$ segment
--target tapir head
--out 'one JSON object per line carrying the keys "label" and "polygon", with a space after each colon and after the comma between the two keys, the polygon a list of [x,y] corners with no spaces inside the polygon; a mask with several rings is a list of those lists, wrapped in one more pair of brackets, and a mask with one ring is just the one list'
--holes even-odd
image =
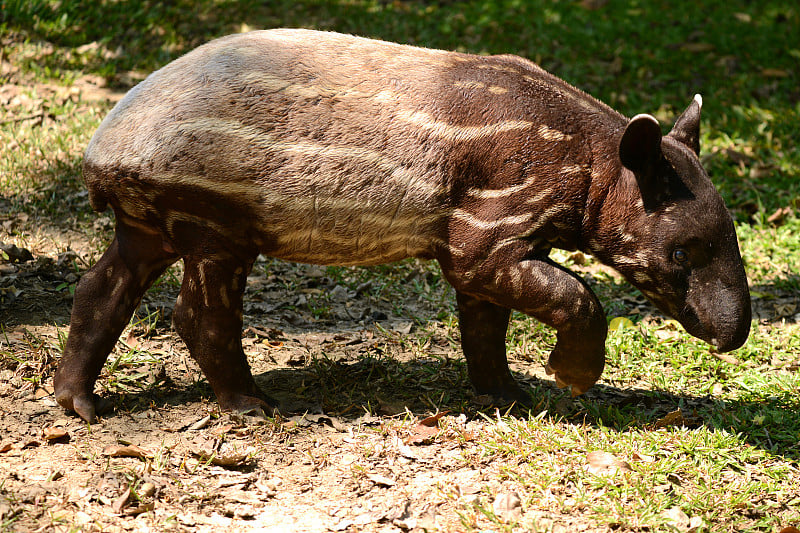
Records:
{"label": "tapir head", "polygon": [[732,219],[721,198],[698,159],[700,114],[702,101],[699,94],[676,122],[671,132],[663,137],[657,119],[648,115],[638,115],[629,122],[619,142],[619,157],[623,167],[620,177],[627,207],[619,214],[608,259],[630,282],[638,288],[660,309],[679,321],[689,333],[725,351],[740,347],[748,337],[751,318],[750,294]]}

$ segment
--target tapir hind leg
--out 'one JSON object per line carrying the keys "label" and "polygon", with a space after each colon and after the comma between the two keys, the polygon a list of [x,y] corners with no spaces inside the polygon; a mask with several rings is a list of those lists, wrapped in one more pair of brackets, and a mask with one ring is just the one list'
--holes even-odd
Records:
{"label": "tapir hind leg", "polygon": [[276,402],[264,394],[255,383],[241,344],[243,296],[247,277],[255,257],[243,260],[226,253],[210,253],[206,251],[200,257],[184,257],[185,270],[183,284],[173,312],[173,323],[178,333],[187,345],[191,355],[198,364],[215,393],[221,409],[240,412],[271,413]]}
{"label": "tapir hind leg", "polygon": [[93,392],[95,382],[108,356],[146,290],[177,257],[164,243],[158,232],[118,221],[114,240],[99,261],[81,277],[75,291],[69,333],[62,358],[54,377],[55,398],[63,408],[74,411],[85,420],[91,422],[95,421],[98,398]]}

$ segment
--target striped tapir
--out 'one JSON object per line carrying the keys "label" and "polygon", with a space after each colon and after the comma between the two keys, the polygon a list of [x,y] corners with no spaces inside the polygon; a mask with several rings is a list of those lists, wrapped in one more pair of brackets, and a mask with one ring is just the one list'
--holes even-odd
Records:
{"label": "striped tapir", "polygon": [[505,337],[511,309],[523,311],[557,330],[557,341],[545,370],[578,395],[593,385],[603,371],[607,320],[596,296],[581,278],[548,258],[551,248],[586,251],[615,269],[691,333],[724,351],[740,347],[748,336],[751,316],[748,286],[731,217],[698,159],[701,98],[696,97],[665,137],[654,117],[641,114],[629,120],[527,60],[512,55],[482,56],[419,48],[328,32],[282,29],[233,35],[209,42],[150,75],[123,98],[103,121],[87,148],[82,169],[94,210],[114,208],[117,234],[105,254],[81,279],[76,288],[69,335],[54,382],[57,402],[90,422],[96,418],[98,397],[92,391],[102,366],[145,291],[167,267],[182,258],[185,276],[172,314],[174,326],[209,381],[223,410],[269,410],[275,403],[256,386],[241,345],[243,294],[247,276],[258,253],[297,262],[331,265],[373,265],[412,257],[436,259],[456,292],[462,345],[475,391],[513,400],[526,399],[506,365]]}

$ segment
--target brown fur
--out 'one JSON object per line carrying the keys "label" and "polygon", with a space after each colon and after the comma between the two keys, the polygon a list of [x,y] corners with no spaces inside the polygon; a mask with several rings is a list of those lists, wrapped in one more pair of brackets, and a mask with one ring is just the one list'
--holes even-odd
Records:
{"label": "brown fur", "polygon": [[[530,314],[558,329],[558,342],[547,367],[559,381],[583,392],[603,371],[606,324],[601,306],[584,281],[547,259],[551,247],[586,250],[615,266],[665,310],[693,325],[695,334],[716,340],[727,334],[726,347],[743,340],[744,300],[740,299],[722,327],[701,308],[684,317],[691,284],[673,292],[675,269],[662,258],[666,244],[653,236],[654,231],[680,232],[667,209],[712,210],[697,234],[710,227],[728,242],[718,254],[730,276],[718,291],[747,291],[729,216],[701,167],[674,144],[696,133],[696,121],[688,113],[672,139],[664,139],[664,156],[671,171],[680,166],[692,197],[679,197],[645,179],[660,155],[648,119],[631,121],[528,61],[514,56],[478,56],[411,47],[343,35],[303,30],[274,30],[230,36],[213,41],[160,69],[132,90],[104,120],[87,149],[83,170],[93,206],[99,210],[110,204],[118,217],[117,242],[77,287],[73,325],[100,311],[115,325],[96,335],[73,327],[55,383],[59,402],[90,420],[94,415],[91,387],[113,341],[134,308],[108,309],[104,299],[110,288],[93,281],[95,270],[108,268],[121,291],[135,300],[166,264],[183,257],[187,270],[174,322],[226,408],[246,409],[270,402],[256,388],[238,341],[244,278],[258,253],[294,261],[350,265],[378,264],[411,256],[437,259],[458,293],[464,351],[477,390],[518,399],[525,398],[509,375],[502,341],[511,307]],[[484,330],[465,331],[465,324],[484,324]],[[140,271],[126,278],[123,269]]]}

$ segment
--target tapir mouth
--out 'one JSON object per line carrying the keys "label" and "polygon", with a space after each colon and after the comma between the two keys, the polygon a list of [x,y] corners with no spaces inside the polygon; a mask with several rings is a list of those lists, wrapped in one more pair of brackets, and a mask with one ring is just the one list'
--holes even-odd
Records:
{"label": "tapir mouth", "polygon": [[714,307],[699,311],[688,305],[677,319],[690,334],[712,345],[720,352],[728,352],[743,346],[749,336],[751,316],[749,293],[746,301],[740,302],[739,305]]}

